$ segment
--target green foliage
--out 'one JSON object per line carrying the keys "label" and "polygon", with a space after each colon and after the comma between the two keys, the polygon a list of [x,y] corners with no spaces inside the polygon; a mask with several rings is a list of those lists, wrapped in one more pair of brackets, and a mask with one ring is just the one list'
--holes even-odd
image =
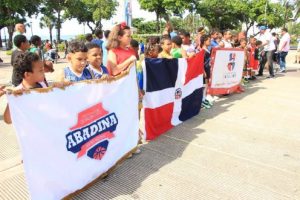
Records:
{"label": "green foliage", "polygon": [[65,45],[63,41],[62,43],[58,44],[58,51],[60,52],[64,52],[65,50]]}
{"label": "green foliage", "polygon": [[81,41],[85,41],[85,35],[84,34],[80,34],[76,36],[75,39]]}
{"label": "green foliage", "polygon": [[147,34],[156,33],[156,22],[154,21],[149,21],[145,22],[143,18],[134,18],[132,21],[132,23],[133,27],[137,28],[137,33],[140,34]]}
{"label": "green foliage", "polygon": [[7,53],[5,54],[11,56],[12,54],[12,50],[8,50],[4,53]]}
{"label": "green foliage", "polygon": [[91,30],[93,33],[96,29],[92,27],[92,23],[93,24],[97,27],[103,28],[102,27],[101,21],[104,19],[108,20],[109,19],[114,15],[118,6],[118,2],[115,0],[72,0],[72,2],[66,9],[66,11],[64,17],[69,19],[73,18],[77,19],[79,23],[87,23],[88,26]]}

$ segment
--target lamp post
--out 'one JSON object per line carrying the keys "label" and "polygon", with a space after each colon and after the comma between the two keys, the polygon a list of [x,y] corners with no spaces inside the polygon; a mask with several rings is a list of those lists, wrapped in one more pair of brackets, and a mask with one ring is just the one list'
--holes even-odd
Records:
{"label": "lamp post", "polygon": [[33,36],[33,35],[32,22],[31,20],[30,24],[31,32],[31,36]]}

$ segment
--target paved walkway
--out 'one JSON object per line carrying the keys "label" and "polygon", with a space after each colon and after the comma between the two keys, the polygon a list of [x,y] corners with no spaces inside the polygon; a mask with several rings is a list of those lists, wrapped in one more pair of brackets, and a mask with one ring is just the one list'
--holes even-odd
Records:
{"label": "paved walkway", "polygon": [[[98,182],[88,190],[75,197],[74,199],[104,199],[179,200],[217,199],[232,200],[240,199],[267,200],[273,200],[300,199],[300,76],[300,71],[294,68],[284,75],[278,75],[276,79],[260,79],[251,83],[245,93],[233,95],[218,100],[212,109],[202,111],[199,115],[175,128],[151,143],[142,146],[140,154],[128,159],[104,180]],[[4,124],[0,114],[0,199],[28,199],[28,192],[24,177],[20,154],[13,127]],[[6,101],[3,97],[0,101],[0,112],[4,109]]]}

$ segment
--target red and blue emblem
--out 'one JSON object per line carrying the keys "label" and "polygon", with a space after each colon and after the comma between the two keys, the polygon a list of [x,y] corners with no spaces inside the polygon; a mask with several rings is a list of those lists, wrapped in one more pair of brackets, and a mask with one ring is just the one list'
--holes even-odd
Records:
{"label": "red and blue emblem", "polygon": [[237,53],[230,53],[229,56],[229,61],[227,65],[227,67],[229,71],[233,71],[235,66],[236,54]]}
{"label": "red and blue emblem", "polygon": [[109,113],[103,108],[101,102],[79,113],[76,125],[70,128],[70,132],[66,135],[67,145],[66,143],[67,150],[77,154],[77,159],[85,155],[93,159],[100,160],[103,158],[107,150],[109,144],[109,140],[115,137],[114,132],[118,124],[117,116],[113,113]]}

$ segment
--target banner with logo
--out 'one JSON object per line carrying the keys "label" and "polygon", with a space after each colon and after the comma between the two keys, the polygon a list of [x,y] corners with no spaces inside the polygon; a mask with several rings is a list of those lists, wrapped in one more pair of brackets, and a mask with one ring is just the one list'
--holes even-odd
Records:
{"label": "banner with logo", "polygon": [[201,107],[203,92],[203,81],[204,51],[200,51],[195,57],[187,59],[182,58],[180,59],[145,59],[145,64],[143,67],[144,83],[145,95],[143,99],[143,114],[145,123],[143,123],[147,140],[152,140],[184,121],[189,119],[198,114],[199,114]]}
{"label": "banner with logo", "polygon": [[8,95],[9,105],[13,123],[16,131],[22,154],[26,178],[28,185],[31,199],[36,200],[53,200],[60,199],[82,188],[110,169],[113,166],[125,155],[137,146],[139,125],[138,114],[138,93],[135,69],[132,67],[128,75],[111,80],[102,80],[77,83],[62,90],[60,89],[53,89],[53,91],[46,91],[34,90],[29,93],[25,93],[20,96]]}
{"label": "banner with logo", "polygon": [[211,77],[208,84],[208,88],[207,93],[213,95],[228,94],[233,92],[237,90],[241,81],[244,63],[244,50],[240,49],[213,49],[212,55],[211,70]]}

